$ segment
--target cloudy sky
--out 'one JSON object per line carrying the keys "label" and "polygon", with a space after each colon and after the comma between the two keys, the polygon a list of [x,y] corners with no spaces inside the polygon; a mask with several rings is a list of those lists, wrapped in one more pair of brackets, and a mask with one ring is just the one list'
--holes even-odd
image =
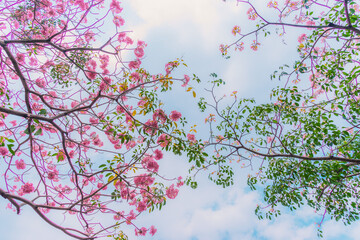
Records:
{"label": "cloudy sky", "polygon": [[[230,32],[234,25],[240,25],[246,32],[248,22],[245,15],[247,9],[236,6],[236,1],[208,0],[129,0],[122,2],[127,29],[132,30],[134,38],[146,41],[148,45],[144,62],[146,68],[153,72],[163,72],[165,62],[179,58],[183,58],[190,68],[178,70],[179,75],[195,73],[205,82],[210,79],[208,74],[215,72],[227,82],[218,94],[227,94],[235,90],[243,97],[251,97],[260,101],[266,101],[270,91],[278,82],[270,80],[269,75],[282,64],[293,62],[296,58],[296,32],[290,32],[286,38],[282,39],[275,36],[261,42],[259,51],[246,50],[241,53],[233,53],[231,58],[226,60],[221,55],[218,48],[221,43],[229,43],[234,39]],[[254,214],[255,205],[261,203],[261,193],[250,191],[246,184],[246,172],[239,169],[234,186],[224,189],[210,182],[205,173],[198,175],[199,187],[196,191],[184,186],[175,200],[169,201],[165,208],[150,215],[144,215],[138,223],[145,226],[155,225],[159,232],[151,239],[164,240],[203,240],[272,239],[276,240],[287,239],[315,239],[317,232],[316,222],[321,219],[312,209],[304,208],[296,212],[284,211],[282,216],[272,221],[265,220],[259,221]],[[43,239],[62,240],[69,239],[59,231],[52,228],[32,214],[31,210],[27,209],[19,216],[9,210],[4,209],[7,202],[0,197],[0,218],[1,240],[39,240]],[[323,225],[325,239],[355,239],[360,233],[360,222],[345,228],[342,223],[327,220]],[[203,124],[203,119],[196,114],[196,107],[193,99],[175,95],[170,101],[173,109],[178,109],[190,120],[197,124]],[[189,166],[185,159],[177,158],[169,155],[163,162],[162,169],[169,176],[185,175]],[[129,239],[134,239],[133,230],[129,230]]]}

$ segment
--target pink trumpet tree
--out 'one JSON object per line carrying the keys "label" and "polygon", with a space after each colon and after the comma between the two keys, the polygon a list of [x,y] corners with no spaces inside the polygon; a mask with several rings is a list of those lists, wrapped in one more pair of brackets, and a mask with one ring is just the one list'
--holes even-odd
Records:
{"label": "pink trumpet tree", "polygon": [[[0,146],[1,173],[0,195],[9,202],[8,206],[19,214],[24,206],[30,206],[36,214],[52,226],[77,239],[93,239],[104,236],[111,236],[115,239],[126,239],[120,228],[122,224],[133,225],[136,235],[155,234],[157,228],[137,226],[135,220],[141,213],[163,207],[167,198],[174,199],[177,195],[178,189],[183,183],[180,178],[166,179],[161,176],[161,163],[164,151],[170,151],[176,154],[187,153],[191,161],[202,162],[204,158],[200,146],[195,144],[195,140],[187,138],[183,128],[186,122],[180,113],[175,110],[168,112],[164,109],[158,93],[170,90],[176,82],[185,87],[190,77],[178,78],[171,77],[173,70],[181,64],[181,60],[166,64],[163,74],[152,75],[142,67],[141,61],[144,56],[145,42],[132,40],[130,31],[123,30],[124,20],[121,16],[122,8],[118,1],[88,0],[7,0],[0,2]],[[59,224],[54,216],[61,213],[73,224]]]}

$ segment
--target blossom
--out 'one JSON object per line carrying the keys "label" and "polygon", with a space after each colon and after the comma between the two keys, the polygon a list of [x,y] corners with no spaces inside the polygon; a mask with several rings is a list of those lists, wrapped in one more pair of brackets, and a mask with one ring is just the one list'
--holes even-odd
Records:
{"label": "blossom", "polygon": [[0,147],[0,155],[4,156],[8,154],[8,149],[5,147]]}
{"label": "blossom", "polygon": [[28,182],[29,183],[24,183],[26,184],[22,185],[20,190],[25,194],[33,192],[34,190],[33,184]]}
{"label": "blossom", "polygon": [[144,49],[141,47],[137,47],[136,49],[135,47],[134,54],[137,56],[135,57],[142,58],[144,55]]}
{"label": "blossom", "polygon": [[161,123],[164,123],[167,119],[166,115],[162,109],[156,109],[153,114],[153,119],[159,121],[160,119]]}
{"label": "blossom", "polygon": [[85,4],[83,0],[76,0],[74,3],[74,4],[79,6],[82,11],[86,10],[88,8],[88,4]]}
{"label": "blossom", "polygon": [[227,51],[228,47],[229,49],[228,45],[221,44],[219,47],[219,49],[222,54],[223,55],[227,55],[228,52]]}
{"label": "blossom", "polygon": [[196,141],[195,136],[194,134],[189,134],[191,133],[187,134],[187,137],[190,142],[195,142]]}
{"label": "blossom", "polygon": [[123,18],[119,16],[115,16],[113,20],[114,24],[118,27],[123,26],[125,22]]}
{"label": "blossom", "polygon": [[179,65],[179,63],[177,62],[168,62],[165,66],[165,68],[166,74],[170,74],[173,69]]}
{"label": "blossom", "polygon": [[180,175],[177,180],[178,180],[177,185],[177,187],[180,187],[184,185],[184,181],[183,183],[182,178]]}
{"label": "blossom", "polygon": [[23,159],[19,160],[16,160],[15,162],[16,168],[19,170],[27,168],[26,167],[26,165]]}
{"label": "blossom", "polygon": [[190,77],[188,75],[184,75],[184,84],[183,82],[182,87],[186,87],[190,80]]}
{"label": "blossom", "polygon": [[35,102],[35,103],[32,104],[32,106],[33,110],[38,111],[40,111],[43,107],[43,105],[41,104],[39,104]]}
{"label": "blossom", "polygon": [[305,41],[305,40],[307,36],[306,34],[301,34],[298,38],[298,42],[301,43],[304,41]]}
{"label": "blossom", "polygon": [[250,47],[252,50],[257,51],[258,50],[258,46],[261,44],[259,43],[255,40],[254,40]]}
{"label": "blossom", "polygon": [[141,186],[145,187],[151,185],[154,181],[155,179],[149,175],[147,174],[141,174],[141,175],[134,177],[134,182],[137,187]]}
{"label": "blossom", "polygon": [[277,1],[270,1],[267,5],[267,7],[272,8],[277,8],[278,4]]}
{"label": "blossom", "polygon": [[56,181],[58,181],[58,172],[59,174],[58,170],[54,169],[54,170],[48,173],[48,179]]}
{"label": "blossom", "polygon": [[99,119],[90,117],[89,122],[92,124],[97,124],[99,121]]}
{"label": "blossom", "polygon": [[43,78],[39,78],[35,80],[35,83],[38,87],[43,88],[46,86],[46,83],[44,79]]}
{"label": "blossom", "polygon": [[253,20],[255,20],[258,16],[253,8],[249,8],[247,12],[248,18],[248,19]]}
{"label": "blossom", "polygon": [[135,235],[138,236],[145,236],[147,231],[148,230],[144,227],[140,228],[142,229],[135,229]]}
{"label": "blossom", "polygon": [[38,64],[38,62],[36,58],[31,57],[30,60],[30,65],[33,66],[37,66]]}
{"label": "blossom", "polygon": [[119,14],[117,13],[122,13],[120,12],[124,9],[120,7],[120,3],[118,1],[114,0],[112,0],[111,5],[110,3],[110,7],[113,12]]}
{"label": "blossom", "polygon": [[87,77],[91,80],[94,80],[96,78],[97,74],[96,72],[92,71],[86,71],[86,73],[85,73]]}
{"label": "blossom", "polygon": [[157,141],[158,145],[159,143],[161,147],[166,147],[169,143],[170,141],[168,140],[170,140],[168,136],[165,134],[161,134],[163,135],[160,135]]}
{"label": "blossom", "polygon": [[129,37],[127,36],[124,40],[125,43],[129,45],[133,44],[133,40]]}
{"label": "blossom", "polygon": [[138,69],[140,67],[141,61],[140,60],[136,60],[134,61],[130,61],[129,66],[130,69]]}
{"label": "blossom", "polygon": [[156,133],[157,128],[158,130],[158,125],[157,121],[153,120],[149,120],[145,123],[144,130],[149,134],[153,133],[152,134]]}
{"label": "blossom", "polygon": [[25,54],[21,53],[17,53],[16,55],[16,59],[19,63],[24,64],[25,62]]}
{"label": "blossom", "polygon": [[163,157],[163,153],[158,149],[157,149],[154,151],[155,155],[155,159],[158,160],[162,159]]}
{"label": "blossom", "polygon": [[94,33],[90,30],[88,30],[84,35],[85,40],[88,44],[91,40],[94,40],[95,42],[95,40],[94,36],[95,38],[95,33]]}
{"label": "blossom", "polygon": [[244,42],[239,42],[241,43],[236,43],[235,46],[235,50],[239,50],[240,51],[244,50]]}
{"label": "blossom", "polygon": [[138,203],[137,210],[138,212],[142,212],[146,210],[147,206],[147,204],[143,201],[139,202]]}
{"label": "blossom", "polygon": [[159,166],[157,162],[152,159],[151,159],[147,162],[147,166],[146,167],[149,171],[154,172],[158,172]]}
{"label": "blossom", "polygon": [[155,236],[154,235],[157,231],[157,229],[152,225],[149,230],[150,230],[149,233],[151,236]]}
{"label": "blossom", "polygon": [[179,190],[174,188],[174,184],[173,184],[166,190],[166,194],[168,198],[173,199],[176,197],[179,191]]}
{"label": "blossom", "polygon": [[120,32],[118,35],[118,41],[120,42],[124,41],[125,37],[126,37],[126,33],[124,32]]}
{"label": "blossom", "polygon": [[242,29],[238,26],[234,26],[232,30],[232,34],[235,36],[237,35],[235,34],[240,34],[241,30]]}
{"label": "blossom", "polygon": [[181,116],[181,113],[174,110],[175,111],[172,111],[170,115],[169,116],[169,117],[171,120],[176,122],[177,121],[181,118],[182,114]]}

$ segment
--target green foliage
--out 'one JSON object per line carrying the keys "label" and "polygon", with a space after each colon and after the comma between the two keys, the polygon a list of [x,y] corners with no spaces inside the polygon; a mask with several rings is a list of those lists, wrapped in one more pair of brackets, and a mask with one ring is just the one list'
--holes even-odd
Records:
{"label": "green foliage", "polygon": [[[247,179],[251,190],[262,189],[265,203],[270,207],[265,209],[259,206],[255,211],[259,218],[273,218],[280,214],[278,207],[283,205],[292,211],[298,209],[303,205],[307,205],[319,212],[327,213],[330,217],[347,225],[359,219],[360,205],[359,193],[360,157],[360,108],[359,104],[360,90],[358,82],[360,73],[359,60],[359,11],[355,1],[336,1],[328,4],[325,13],[316,15],[319,6],[310,1],[303,1],[291,9],[288,5],[284,7],[284,18],[303,11],[306,19],[314,25],[310,34],[300,36],[298,49],[299,59],[292,66],[288,64],[281,67],[271,75],[271,79],[278,78],[285,83],[272,90],[269,103],[257,104],[252,99],[241,99],[236,96],[224,106],[219,103],[226,100],[216,98],[214,89],[223,84],[222,80],[212,81],[212,89],[213,103],[201,99],[198,105],[201,111],[212,108],[217,121],[208,121],[211,131],[211,140],[205,147],[214,151],[217,157],[207,161],[208,166],[216,170],[209,176],[212,181],[225,187],[233,184],[231,162],[236,161],[244,166],[259,169]],[[255,31],[245,34],[236,42],[221,50],[224,54],[231,46],[237,46],[238,41],[261,30],[265,32],[265,36],[270,34],[267,30],[272,23],[261,20]],[[278,25],[283,25],[283,20],[279,20]],[[215,79],[217,74],[211,74]],[[317,234],[322,237],[322,231]]]}

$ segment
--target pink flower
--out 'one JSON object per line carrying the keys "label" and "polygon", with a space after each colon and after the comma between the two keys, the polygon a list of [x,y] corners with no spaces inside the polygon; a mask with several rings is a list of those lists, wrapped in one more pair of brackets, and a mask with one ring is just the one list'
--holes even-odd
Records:
{"label": "pink flower", "polygon": [[96,118],[94,118],[90,117],[89,122],[92,124],[96,124],[100,121]]}
{"label": "pink flower", "polygon": [[92,71],[88,71],[87,70],[86,75],[90,80],[94,80],[96,78],[97,74],[96,72]]}
{"label": "pink flower", "polygon": [[20,64],[24,64],[25,62],[25,54],[21,53],[17,53],[16,55],[16,59]]}
{"label": "pink flower", "polygon": [[145,124],[144,129],[148,134],[152,134],[156,133],[157,129],[158,129],[158,125],[157,121],[153,120],[148,120]]}
{"label": "pink flower", "polygon": [[39,104],[35,102],[35,103],[32,104],[32,106],[33,110],[38,111],[40,111],[43,107],[43,105],[41,104]]}
{"label": "pink flower", "polygon": [[240,34],[241,30],[239,26],[234,26],[232,30],[232,34],[235,36],[237,35],[235,34]]}
{"label": "pink flower", "polygon": [[129,37],[127,36],[124,40],[125,43],[129,45],[132,45],[133,44],[133,40]]}
{"label": "pink flower", "polygon": [[138,236],[145,236],[147,231],[148,230],[144,227],[140,228],[142,229],[135,229],[135,235]]}
{"label": "pink flower", "polygon": [[150,230],[149,233],[151,236],[155,236],[154,235],[157,231],[157,229],[152,225],[149,230]]}
{"label": "pink flower", "polygon": [[169,117],[171,120],[176,122],[177,121],[181,118],[182,114],[181,116],[181,113],[174,110],[175,111],[172,111],[170,115],[169,116]]}
{"label": "pink flower", "polygon": [[195,136],[194,134],[187,134],[187,137],[190,142],[195,142],[196,141]]}
{"label": "pink flower", "polygon": [[182,178],[180,175],[177,180],[178,180],[177,186],[178,188],[184,185],[184,182],[180,180],[182,180]]}
{"label": "pink flower", "polygon": [[156,109],[153,114],[153,119],[159,121],[160,119],[161,123],[164,123],[167,119],[166,115],[162,109]]}
{"label": "pink flower", "polygon": [[134,55],[135,53],[136,57],[141,58],[144,56],[144,51],[142,47],[137,47],[134,51]]}
{"label": "pink flower", "polygon": [[38,64],[38,63],[37,59],[36,59],[32,57],[30,59],[30,65],[33,66],[37,66]]}
{"label": "pink flower", "polygon": [[298,42],[301,43],[304,41],[306,41],[304,40],[308,37],[307,36],[306,34],[301,34],[298,38]]}
{"label": "pink flower", "polygon": [[115,16],[113,20],[114,24],[118,27],[123,26],[125,22],[123,18],[119,16]]}
{"label": "pink flower", "polygon": [[253,42],[250,47],[252,50],[257,51],[258,49],[258,45],[259,47],[260,43],[254,40],[253,41]]}
{"label": "pink flower", "polygon": [[183,82],[182,87],[186,87],[189,81],[190,81],[190,77],[188,75],[184,75],[184,84]]}
{"label": "pink flower", "polygon": [[120,42],[124,41],[125,37],[126,37],[126,33],[124,32],[120,32],[118,35],[118,41]]}
{"label": "pink flower", "polygon": [[0,147],[0,155],[4,156],[8,154],[8,149],[5,147]]}
{"label": "pink flower", "polygon": [[249,8],[247,12],[248,16],[248,19],[253,20],[255,20],[258,16],[253,8]]}
{"label": "pink flower", "polygon": [[159,166],[157,162],[152,159],[151,159],[147,162],[147,166],[146,167],[149,171],[154,172],[158,172]]}
{"label": "pink flower", "polygon": [[125,111],[123,107],[119,105],[116,107],[117,114],[118,113],[124,113]]}
{"label": "pink flower", "polygon": [[27,168],[26,167],[26,165],[23,159],[19,160],[16,160],[15,162],[16,168],[19,170]]}
{"label": "pink flower", "polygon": [[44,79],[43,78],[39,78],[35,80],[35,83],[38,87],[43,88],[46,86],[46,83]]}
{"label": "pink flower", "polygon": [[141,174],[141,175],[134,177],[134,182],[137,187],[141,186],[145,187],[151,185],[154,181],[155,179],[149,175],[147,174]]}
{"label": "pink flower", "polygon": [[142,212],[146,210],[147,206],[147,204],[143,201],[142,201],[138,203],[137,210],[138,212]]}
{"label": "pink flower", "polygon": [[33,192],[34,190],[33,184],[31,183],[24,183],[26,184],[22,185],[20,190],[22,190],[22,192],[26,194],[29,193]]}
{"label": "pink flower", "polygon": [[166,190],[166,194],[168,198],[173,199],[178,195],[179,190],[174,188],[174,184],[173,184]]}
{"label": "pink flower", "polygon": [[94,33],[90,30],[88,30],[84,35],[85,41],[88,43],[93,40],[95,41],[95,33]]}
{"label": "pink flower", "polygon": [[115,13],[122,13],[120,12],[124,9],[120,7],[120,3],[118,1],[114,0],[112,0],[111,4],[110,5],[110,9]]}
{"label": "pink flower", "polygon": [[58,172],[59,174],[58,170],[54,169],[54,171],[49,172],[48,175],[48,179],[56,181],[58,181]]}
{"label": "pink flower", "polygon": [[48,92],[51,97],[56,98],[57,97],[57,93],[54,91],[50,91]]}
{"label": "pink flower", "polygon": [[276,1],[270,1],[267,6],[270,8],[277,8],[278,4]]}
{"label": "pink flower", "polygon": [[130,61],[129,66],[130,69],[138,69],[140,67],[141,61],[139,60],[135,60],[137,61]]}
{"label": "pink flower", "polygon": [[88,4],[85,4],[83,0],[77,0],[74,2],[76,6],[77,4],[83,12],[85,10],[88,8]]}
{"label": "pink flower", "polygon": [[170,141],[168,140],[170,140],[168,136],[165,134],[161,134],[163,135],[160,135],[157,141],[158,144],[162,147],[166,147],[169,143]]}
{"label": "pink flower", "polygon": [[157,149],[154,151],[155,155],[155,159],[158,160],[162,159],[163,157],[163,153],[159,150]]}
{"label": "pink flower", "polygon": [[179,65],[179,63],[172,62],[168,62],[165,66],[165,70],[167,75],[171,73],[171,71]]}
{"label": "pink flower", "polygon": [[240,51],[244,50],[244,42],[239,42],[241,43],[236,43],[235,50],[239,50]]}

